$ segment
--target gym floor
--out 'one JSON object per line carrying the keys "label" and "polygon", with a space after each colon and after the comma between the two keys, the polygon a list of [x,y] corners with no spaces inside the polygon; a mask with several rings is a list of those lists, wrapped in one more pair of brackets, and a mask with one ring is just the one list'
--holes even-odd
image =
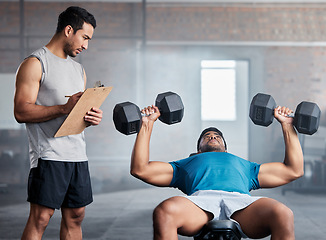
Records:
{"label": "gym floor", "polygon": [[[113,240],[128,240],[132,239],[141,240],[147,240],[152,239],[152,211],[160,202],[169,197],[183,194],[179,191],[174,189],[150,187],[149,188],[94,195],[94,202],[86,208],[86,215],[83,225],[83,235],[85,240],[104,240],[108,239]],[[317,239],[325,239],[326,233],[325,223],[326,209],[325,204],[326,194],[305,194],[288,191],[282,196],[281,188],[268,190],[260,190],[252,192],[252,195],[267,196],[282,202],[293,210],[295,217],[295,231],[297,240]],[[24,201],[10,203],[10,198],[13,199],[16,191],[13,190],[0,192],[0,203],[2,203],[0,210],[0,239],[3,240],[19,239],[24,228],[28,216],[29,204]],[[43,239],[47,240],[58,239],[60,220],[60,211],[56,211],[46,231]],[[193,238],[179,236],[179,239],[184,240]],[[9,202],[3,203],[4,199],[8,199]]]}

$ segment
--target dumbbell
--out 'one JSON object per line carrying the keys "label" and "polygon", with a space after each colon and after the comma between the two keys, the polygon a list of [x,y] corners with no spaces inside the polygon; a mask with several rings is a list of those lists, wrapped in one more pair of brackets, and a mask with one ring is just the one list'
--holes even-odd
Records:
{"label": "dumbbell", "polygon": [[[141,111],[138,106],[133,103],[126,101],[128,102],[123,102],[116,105],[113,111],[113,119],[116,129],[123,134],[128,135],[138,133],[141,127],[142,119]],[[181,98],[178,94],[171,92],[165,92],[158,95],[155,102],[155,106],[157,106],[161,114],[159,120],[167,124],[174,124],[182,121],[184,113],[184,106],[182,102]]]}
{"label": "dumbbell", "polygon": [[[294,119],[293,124],[299,133],[311,135],[315,133],[318,130],[321,112],[317,104],[312,102],[302,101],[297,107],[294,115]],[[254,96],[250,105],[250,110],[249,115],[254,124],[264,126],[269,126],[273,122],[274,116],[274,110],[277,106],[275,101],[271,95],[259,93]]]}

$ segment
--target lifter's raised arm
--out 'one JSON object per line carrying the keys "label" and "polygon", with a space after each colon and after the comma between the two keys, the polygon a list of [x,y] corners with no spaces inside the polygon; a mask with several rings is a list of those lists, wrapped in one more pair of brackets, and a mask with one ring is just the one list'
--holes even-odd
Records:
{"label": "lifter's raised arm", "polygon": [[296,132],[293,126],[293,118],[287,116],[293,111],[288,108],[284,107],[277,107],[274,111],[274,115],[276,119],[281,123],[285,146],[285,155],[283,163],[278,162],[266,163],[261,165],[258,177],[260,185],[263,188],[275,187],[283,185],[295,180],[303,175],[304,171],[303,159],[303,155],[300,143]]}
{"label": "lifter's raised arm", "polygon": [[169,186],[173,176],[173,168],[169,163],[156,161],[149,161],[149,154],[150,140],[154,123],[160,115],[159,109],[155,106],[149,106],[141,111],[146,115],[142,119],[142,125],[140,130],[137,135],[132,154],[131,159],[130,173],[135,177],[147,183],[158,186]]}

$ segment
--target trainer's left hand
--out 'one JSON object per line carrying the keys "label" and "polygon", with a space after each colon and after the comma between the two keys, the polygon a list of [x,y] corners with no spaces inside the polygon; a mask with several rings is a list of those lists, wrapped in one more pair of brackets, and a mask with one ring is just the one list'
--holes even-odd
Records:
{"label": "trainer's left hand", "polygon": [[84,119],[88,124],[89,125],[97,125],[101,122],[102,118],[103,112],[102,110],[98,108],[92,107],[90,111],[87,112],[84,118]]}

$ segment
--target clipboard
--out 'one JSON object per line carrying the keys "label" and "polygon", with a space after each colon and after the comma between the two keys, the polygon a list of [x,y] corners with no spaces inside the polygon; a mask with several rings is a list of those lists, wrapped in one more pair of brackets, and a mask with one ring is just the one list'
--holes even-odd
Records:
{"label": "clipboard", "polygon": [[70,135],[78,134],[82,132],[87,126],[86,122],[84,121],[84,117],[87,111],[88,111],[93,107],[99,108],[102,104],[111,91],[113,87],[97,87],[91,88],[86,89],[74,107],[60,127],[54,136],[55,137],[60,137]]}

